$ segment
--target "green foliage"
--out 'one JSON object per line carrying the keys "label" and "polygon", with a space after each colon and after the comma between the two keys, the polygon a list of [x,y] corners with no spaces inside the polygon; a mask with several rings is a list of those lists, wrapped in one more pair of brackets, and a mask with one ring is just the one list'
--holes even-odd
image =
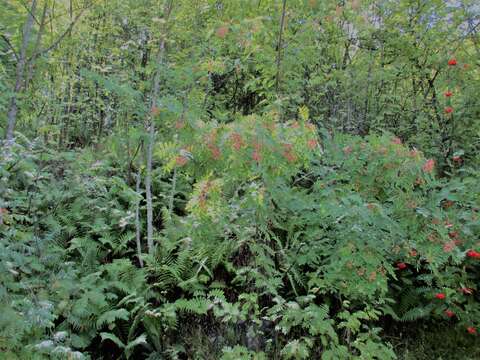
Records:
{"label": "green foliage", "polygon": [[[165,0],[59,1],[39,0],[35,2],[0,4],[0,117],[5,117],[17,106],[14,140],[0,143],[0,351],[8,359],[191,359],[395,359],[451,357],[443,349],[459,347],[462,358],[479,357],[474,348],[480,329],[479,283],[480,229],[478,9],[474,1],[350,1],[288,0],[282,17],[282,1]],[[147,178],[151,177],[154,248],[146,248]],[[33,21],[30,37],[24,32],[29,19]],[[152,172],[148,164],[150,144],[153,151]],[[445,339],[436,335],[439,328],[445,329]],[[172,6],[168,22],[165,10]]]}
{"label": "green foliage", "polygon": [[[211,168],[205,169],[202,161],[174,166],[180,183],[194,174],[205,173],[193,187],[185,187],[186,202],[167,217],[159,234],[161,243],[154,256],[145,256],[146,268],[138,268],[130,258],[134,257],[131,212],[138,197],[119,176],[108,176],[88,152],[74,156],[68,152],[62,155],[62,175],[59,179],[57,156],[35,144],[16,145],[4,160],[2,179],[5,196],[2,210],[2,302],[6,310],[2,314],[2,349],[19,353],[24,345],[48,356],[67,351],[87,357],[99,354],[88,349],[91,343],[112,346],[126,358],[150,352],[151,357],[190,355],[207,346],[219,357],[238,356],[249,358],[272,354],[286,358],[396,358],[390,346],[382,341],[381,322],[390,317],[399,324],[421,320],[445,321],[445,310],[453,311],[459,327],[477,326],[475,314],[480,311],[474,297],[458,290],[464,287],[475,293],[476,260],[466,257],[465,251],[474,247],[480,224],[472,209],[478,208],[478,198],[472,195],[478,185],[473,172],[451,183],[436,179],[424,165],[428,163],[418,151],[409,150],[389,136],[361,138],[347,136],[325,137],[320,146],[308,123],[280,125],[270,117],[272,132],[263,136],[261,149],[248,137],[254,118],[249,119],[233,131],[251,150],[227,152],[235,143],[219,143],[222,157],[212,160]],[[230,126],[213,131],[231,140]],[[190,147],[193,157],[206,145],[200,143]],[[66,333],[61,343],[50,336],[55,331]],[[438,292],[446,293],[445,302],[434,298]],[[308,140],[314,139],[318,147],[309,149]],[[259,150],[260,157],[253,159],[252,152]],[[189,342],[187,332],[198,341]],[[205,321],[214,327],[204,328]]]}
{"label": "green foliage", "polygon": [[[49,348],[48,344],[54,340],[45,337],[56,328],[68,333],[70,346],[81,350],[86,348],[96,335],[96,331],[108,326],[110,330],[117,328],[117,324],[128,321],[134,307],[120,307],[115,309],[125,295],[145,292],[145,273],[137,270],[128,259],[114,259],[129,255],[128,243],[131,239],[127,224],[123,225],[122,220],[129,217],[129,208],[134,200],[123,183],[114,177],[109,179],[86,172],[79,176],[72,172],[71,164],[76,159],[69,154],[56,155],[52,152],[31,142],[25,146],[15,145],[14,152],[7,156],[2,163],[3,210],[1,227],[2,267],[2,303],[6,310],[2,322],[2,348],[6,350],[20,350],[25,343],[34,345],[37,340],[42,351]],[[101,265],[101,259],[107,259],[108,264]],[[52,345],[52,354],[58,350]],[[61,167],[57,167],[60,159],[63,163]]]}

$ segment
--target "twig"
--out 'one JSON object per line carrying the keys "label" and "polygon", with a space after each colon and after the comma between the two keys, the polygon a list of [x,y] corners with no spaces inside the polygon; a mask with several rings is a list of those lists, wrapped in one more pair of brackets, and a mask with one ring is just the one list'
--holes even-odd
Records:
{"label": "twig", "polygon": [[27,61],[31,61],[43,55],[56,48],[60,43],[71,31],[77,22],[83,14],[91,5],[82,9],[80,12],[74,19],[70,24],[64,33],[55,41],[48,47],[39,51],[35,54],[32,55]]}

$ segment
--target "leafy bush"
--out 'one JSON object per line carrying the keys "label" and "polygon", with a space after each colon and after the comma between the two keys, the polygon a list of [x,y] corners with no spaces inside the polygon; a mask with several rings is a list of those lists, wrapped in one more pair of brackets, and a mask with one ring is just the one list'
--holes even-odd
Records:
{"label": "leafy bush", "polygon": [[47,357],[98,358],[106,349],[125,358],[142,356],[150,358],[212,356],[219,358],[321,358],[396,359],[388,333],[420,321],[455,326],[465,341],[474,341],[480,310],[477,297],[479,224],[478,173],[467,169],[451,180],[435,177],[435,163],[388,134],[363,138],[346,135],[318,134],[309,121],[308,109],[301,108],[296,121],[280,122],[274,111],[263,116],[249,116],[230,124],[191,124],[181,129],[174,142],[159,143],[156,154],[158,180],[166,184],[156,195],[155,212],[164,214],[156,233],[157,246],[154,256],[142,255],[146,267],[140,268],[135,250],[133,211],[140,198],[118,169],[98,160],[91,152],[56,154],[24,139],[3,157],[1,180],[3,194],[1,232],[2,284],[1,348],[3,352],[25,358],[31,354]]}

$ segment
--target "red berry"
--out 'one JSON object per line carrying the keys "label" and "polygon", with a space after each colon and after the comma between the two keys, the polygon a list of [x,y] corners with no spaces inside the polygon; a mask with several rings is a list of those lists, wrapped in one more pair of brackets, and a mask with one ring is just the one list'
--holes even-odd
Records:
{"label": "red berry", "polygon": [[435,161],[432,159],[430,159],[426,161],[422,168],[423,170],[423,171],[428,173],[432,172],[435,166]]}
{"label": "red berry", "polygon": [[461,288],[460,290],[463,294],[468,295],[474,294],[473,293],[473,289],[464,287],[465,288]]}
{"label": "red berry", "polygon": [[308,148],[312,150],[316,148],[318,144],[316,139],[311,139],[307,141],[307,144]]}
{"label": "red berry", "polygon": [[185,122],[181,120],[177,120],[179,121],[176,121],[175,126],[176,129],[181,129],[185,127]]}
{"label": "red berry", "polygon": [[159,115],[160,113],[160,109],[156,106],[152,106],[151,111],[150,109],[151,114],[155,117]]}
{"label": "red berry", "polygon": [[400,270],[402,270],[408,267],[407,266],[404,262],[399,262],[398,264],[397,262],[397,268]]}
{"label": "red berry", "polygon": [[446,310],[444,311],[446,312],[444,312],[447,317],[451,318],[455,316],[455,313],[452,311],[448,309]]}
{"label": "red berry", "polygon": [[287,160],[288,162],[292,163],[296,161],[297,159],[297,157],[293,152],[289,151],[284,151],[283,155]]}
{"label": "red berry", "polygon": [[455,58],[453,58],[449,60],[448,63],[449,66],[453,66],[457,65],[457,62]]}
{"label": "red berry", "polygon": [[180,167],[185,165],[186,163],[187,165],[188,159],[189,158],[182,156],[177,156],[175,160],[176,165]]}
{"label": "red berry", "polygon": [[466,252],[467,257],[474,258],[480,258],[480,253],[474,250],[469,250],[468,252],[467,250],[467,254]]}
{"label": "red berry", "polygon": [[252,159],[258,163],[262,160],[262,157],[260,153],[256,150],[252,153]]}
{"label": "red berry", "polygon": [[445,97],[450,97],[454,94],[450,91],[446,91],[444,94]]}
{"label": "red berry", "polygon": [[221,26],[223,27],[218,28],[216,32],[216,34],[218,37],[224,39],[227,34],[229,30],[230,29],[226,26]]}
{"label": "red berry", "polygon": [[230,135],[230,140],[231,138],[233,148],[237,151],[239,151],[245,144],[241,135],[242,134],[236,133],[232,133],[231,137]]}
{"label": "red berry", "polygon": [[476,334],[476,329],[474,327],[470,326],[471,327],[467,327],[467,332],[473,335],[474,334]]}
{"label": "red berry", "polygon": [[[221,151],[214,143],[210,142],[207,145],[207,146],[210,151],[211,155],[215,160],[219,160],[221,156]],[[215,135],[214,135],[210,137],[212,138],[210,139],[214,140]]]}
{"label": "red berry", "polygon": [[446,298],[446,295],[443,293],[437,293],[435,296],[436,299],[442,300]]}
{"label": "red berry", "polygon": [[448,235],[451,239],[456,239],[459,235],[458,231],[452,231],[454,232],[449,232]]}
{"label": "red berry", "polygon": [[451,107],[446,107],[445,109],[445,113],[448,114],[452,113],[453,112],[453,108]]}
{"label": "red berry", "polygon": [[444,252],[449,253],[447,252],[451,252],[454,249],[456,245],[454,241],[450,241],[446,243],[445,243],[443,247]]}

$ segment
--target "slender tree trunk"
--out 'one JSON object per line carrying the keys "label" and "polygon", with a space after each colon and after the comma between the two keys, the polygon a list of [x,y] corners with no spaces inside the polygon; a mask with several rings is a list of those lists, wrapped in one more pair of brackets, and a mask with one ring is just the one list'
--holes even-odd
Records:
{"label": "slender tree trunk", "polygon": [[[73,4],[72,0],[70,0],[69,3],[69,14],[70,20],[72,23],[73,19]],[[70,28],[69,35],[70,37],[71,35],[71,30]]]}
{"label": "slender tree trunk", "polygon": [[177,168],[175,165],[172,181],[172,186],[170,195],[169,200],[168,212],[169,216],[169,221],[171,221],[173,215],[174,207],[174,203],[176,190],[177,172]]}
{"label": "slender tree trunk", "polygon": [[367,135],[369,131],[370,126],[369,125],[368,119],[369,111],[369,99],[370,87],[372,80],[372,71],[374,59],[373,55],[371,55],[371,60],[369,64],[368,71],[366,88],[365,93],[365,98],[363,116],[360,120],[361,122],[358,131],[360,135]]}
{"label": "slender tree trunk", "polygon": [[165,24],[157,55],[156,62],[157,69],[155,73],[151,103],[151,111],[149,121],[149,136],[147,148],[147,161],[145,185],[146,192],[147,212],[147,242],[149,254],[153,254],[154,249],[153,234],[153,211],[151,183],[152,175],[152,169],[153,147],[155,139],[155,129],[154,118],[158,113],[157,103],[159,92],[159,70],[164,60],[165,46],[167,33],[168,19],[172,10],[173,0],[167,0],[164,10]]}
{"label": "slender tree trunk", "polygon": [[47,9],[48,2],[45,2],[43,9],[38,32],[37,35],[34,48],[33,53],[28,65],[28,70],[25,85],[25,89],[27,89],[31,80],[33,76],[34,59],[35,59],[40,48],[42,38],[44,31],[46,21]]}
{"label": "slender tree trunk", "polygon": [[[140,200],[138,200],[136,204],[135,220],[136,228],[136,236],[137,256],[139,261],[140,267],[143,267],[142,253],[141,242],[141,233],[140,212]],[[136,190],[137,194],[140,194],[141,178],[141,170],[139,166],[138,172],[136,178]]]}
{"label": "slender tree trunk", "polygon": [[419,130],[418,128],[417,115],[418,111],[417,106],[417,95],[418,91],[417,82],[414,75],[411,80],[412,82],[413,101],[412,108],[412,125],[414,133],[417,134]]}
{"label": "slender tree trunk", "polygon": [[283,0],[282,9],[281,21],[280,25],[280,29],[277,46],[277,59],[276,63],[277,63],[276,83],[275,87],[278,95],[280,79],[281,72],[280,68],[281,64],[281,57],[282,39],[284,26],[286,9],[286,0]]}
{"label": "slender tree trunk", "polygon": [[145,183],[146,198],[147,208],[147,238],[148,252],[152,255],[154,247],[153,238],[153,214],[152,193],[151,188],[152,158],[154,138],[154,130],[153,119],[151,119],[149,126],[149,136],[147,148],[147,163]]}
{"label": "slender tree trunk", "polygon": [[23,29],[23,36],[22,43],[16,70],[16,80],[14,90],[11,98],[7,119],[7,127],[6,138],[8,142],[13,139],[13,134],[15,127],[18,109],[18,96],[24,83],[25,69],[27,58],[27,48],[30,40],[32,27],[37,4],[37,0],[32,0],[31,8]]}

